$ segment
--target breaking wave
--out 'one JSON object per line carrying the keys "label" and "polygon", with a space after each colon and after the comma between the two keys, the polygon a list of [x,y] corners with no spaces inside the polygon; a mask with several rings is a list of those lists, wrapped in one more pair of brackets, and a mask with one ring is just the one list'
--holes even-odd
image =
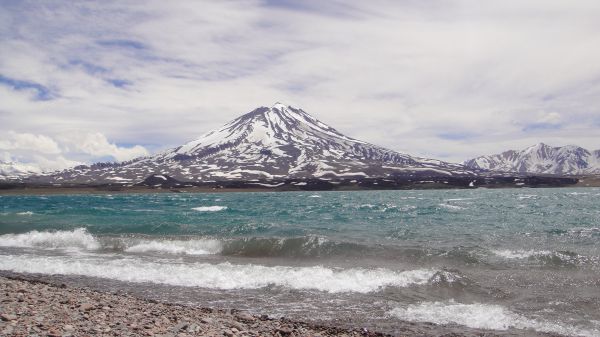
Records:
{"label": "breaking wave", "polygon": [[202,263],[187,264],[148,262],[135,258],[116,259],[82,258],[25,256],[21,255],[7,255],[0,258],[0,269],[16,272],[51,274],[76,275],[103,278],[136,283],[147,282],[177,286],[210,288],[227,290],[234,289],[255,289],[276,286],[300,290],[317,290],[331,293],[350,292],[367,293],[377,291],[387,287],[406,287],[412,285],[426,284],[437,271],[425,269],[411,270],[398,272],[386,269],[336,269],[319,266],[308,267],[266,266],[250,264],[239,265],[227,263],[214,264]]}
{"label": "breaking wave", "polygon": [[204,239],[202,240],[140,240],[137,242],[132,244],[124,249],[125,252],[134,253],[157,252],[172,254],[200,255],[217,254],[221,252],[222,248],[222,242],[214,239]]}
{"label": "breaking wave", "polygon": [[464,207],[463,207],[455,205],[444,203],[439,204],[437,205],[448,210],[455,211],[463,210],[466,208]]}
{"label": "breaking wave", "polygon": [[203,206],[199,207],[195,207],[191,209],[200,212],[213,212],[222,211],[228,209],[228,207],[226,206]]}
{"label": "breaking wave", "polygon": [[430,322],[438,324],[450,324],[452,323],[467,326],[473,328],[502,330],[515,329],[531,329],[542,332],[555,333],[568,335],[591,336],[597,336],[600,331],[593,331],[582,329],[572,326],[564,325],[554,322],[542,321],[529,318],[511,311],[499,305],[482,304],[478,303],[472,304],[467,304],[457,303],[452,300],[445,302],[426,302],[395,308],[388,313],[392,316],[404,320],[422,322]]}
{"label": "breaking wave", "polygon": [[510,250],[506,249],[504,250],[492,250],[491,252],[496,255],[503,258],[508,259],[527,259],[531,257],[548,255],[553,253],[549,251],[523,250]]}
{"label": "breaking wave", "polygon": [[597,257],[592,257],[581,255],[575,252],[569,251],[558,251],[536,250],[510,250],[506,249],[504,250],[492,250],[491,252],[497,256],[510,260],[533,260],[545,265],[563,266],[572,265],[595,264],[599,262]]}
{"label": "breaking wave", "polygon": [[21,247],[44,248],[73,248],[95,250],[101,247],[99,241],[84,228],[78,228],[70,231],[38,231],[36,230],[20,234],[6,234],[0,236],[0,246],[9,247]]}
{"label": "breaking wave", "polygon": [[45,249],[73,249],[96,250],[105,249],[115,251],[122,251],[130,253],[159,252],[170,254],[179,254],[196,255],[217,254],[221,252],[222,248],[222,242],[218,240],[201,238],[200,239],[180,240],[169,238],[161,238],[153,240],[137,238],[109,237],[102,237],[98,238],[91,234],[84,228],[78,228],[70,231],[32,231],[20,234],[10,234],[0,235],[0,247],[44,248]]}
{"label": "breaking wave", "polygon": [[441,259],[470,265],[484,263],[483,256],[490,254],[509,261],[522,261],[548,266],[560,267],[592,265],[600,265],[600,258],[596,256],[587,256],[569,251],[523,250],[497,249],[485,253],[476,247],[459,247],[447,250],[435,250],[418,247],[407,247],[379,244],[375,245],[346,241],[333,241],[321,236],[305,236],[281,238],[277,237],[250,237],[225,239],[221,238],[192,236],[164,236],[160,237],[138,236],[94,236],[84,228],[77,228],[72,230],[56,231],[32,231],[20,234],[8,234],[0,235],[0,247],[14,247],[48,249],[68,249],[119,252],[136,254],[159,253],[174,255],[217,255],[259,258],[268,257],[305,258],[348,257],[369,257],[417,262],[421,262]]}
{"label": "breaking wave", "polygon": [[339,243],[328,241],[326,238],[308,236],[306,237],[284,238],[242,238],[226,242],[223,248],[222,254],[232,256],[259,257],[313,257],[343,254],[357,248],[360,249],[359,245],[348,243]]}

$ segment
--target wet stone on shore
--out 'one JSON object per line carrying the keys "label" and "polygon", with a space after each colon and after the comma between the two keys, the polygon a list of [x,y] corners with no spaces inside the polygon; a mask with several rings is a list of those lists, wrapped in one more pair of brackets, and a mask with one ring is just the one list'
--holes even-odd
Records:
{"label": "wet stone on shore", "polygon": [[[285,318],[273,318],[266,315],[257,316],[244,311],[206,308],[159,302],[155,300],[142,299],[127,294],[102,292],[82,287],[68,287],[64,284],[41,279],[33,275],[16,274],[0,276],[0,337],[19,336],[46,337],[111,336],[145,336],[168,337],[212,336],[243,337],[262,336],[291,337],[307,336],[316,337],[338,336],[351,337],[383,337],[392,335],[376,332],[360,327],[352,329],[333,325],[325,325],[295,321]],[[526,336],[563,337],[562,335],[550,333],[540,333],[529,330],[520,332],[471,329],[455,325],[439,325],[431,323],[400,322],[395,326],[393,335],[405,337],[469,337]]]}
{"label": "wet stone on shore", "polygon": [[382,336],[384,335],[360,330],[346,330],[330,327],[318,326],[281,319],[272,319],[266,316],[255,316],[245,312],[199,308],[141,300],[127,295],[118,295],[98,292],[83,288],[68,288],[45,283],[11,279],[0,277],[0,336],[46,336],[51,337],[86,336],[152,336],[175,337],[198,336],[366,336]]}

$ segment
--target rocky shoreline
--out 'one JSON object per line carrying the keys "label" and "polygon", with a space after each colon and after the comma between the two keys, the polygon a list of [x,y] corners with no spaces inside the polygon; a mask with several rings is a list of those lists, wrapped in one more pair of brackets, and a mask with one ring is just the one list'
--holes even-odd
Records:
{"label": "rocky shoreline", "polygon": [[[74,287],[21,274],[0,276],[0,336],[36,336],[61,337],[84,336],[154,336],[169,337],[214,336],[236,337],[249,336],[275,336],[280,337],[291,336],[337,336],[354,337],[358,336],[383,337],[392,335],[372,331],[362,328],[350,329],[295,321],[284,318],[274,318],[263,315],[259,316],[233,309],[229,310],[195,307],[141,299],[127,294],[102,292],[82,287]],[[425,323],[399,322],[396,335],[409,337],[418,336],[469,337],[516,336],[522,334],[509,331],[504,332],[476,329],[468,329],[458,326],[447,326]],[[529,331],[527,336],[560,336],[553,334],[546,334]]]}
{"label": "rocky shoreline", "polygon": [[349,330],[315,325],[283,319],[275,319],[265,316],[255,316],[242,311],[200,308],[143,300],[128,295],[103,293],[84,288],[74,288],[42,282],[0,277],[0,336],[50,336],[54,337],[73,336],[204,336],[383,336],[386,335],[362,330]]}

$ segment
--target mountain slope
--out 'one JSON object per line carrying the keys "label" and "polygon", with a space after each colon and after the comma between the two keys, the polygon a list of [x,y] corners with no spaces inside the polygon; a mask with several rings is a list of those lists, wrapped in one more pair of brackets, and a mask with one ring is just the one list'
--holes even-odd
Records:
{"label": "mountain slope", "polygon": [[463,162],[464,165],[472,169],[481,169],[494,171],[523,173],[571,175],[600,174],[600,149],[592,152],[580,147],[572,145],[561,147],[552,147],[543,143],[540,143],[520,151],[510,150],[499,154],[482,156]]}
{"label": "mountain slope", "polygon": [[180,181],[197,182],[232,180],[257,180],[321,178],[348,178],[406,176],[446,176],[469,175],[474,174],[460,165],[409,156],[345,136],[302,110],[278,103],[270,107],[261,107],[234,120],[217,130],[208,133],[195,140],[176,148],[149,157],[139,158],[122,164],[98,164],[78,167],[58,173],[37,177],[38,180],[56,183],[66,182],[75,183],[138,183],[153,174],[165,174]]}

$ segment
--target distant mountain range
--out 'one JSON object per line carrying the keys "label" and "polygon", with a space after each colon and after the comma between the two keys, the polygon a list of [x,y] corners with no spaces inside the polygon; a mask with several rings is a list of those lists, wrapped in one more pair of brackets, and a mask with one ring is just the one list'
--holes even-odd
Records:
{"label": "distant mountain range", "polygon": [[38,173],[32,166],[16,163],[0,163],[0,180],[32,184],[71,185],[127,185],[144,184],[148,186],[166,185],[170,187],[185,184],[203,184],[219,182],[253,182],[259,184],[273,182],[288,181],[284,184],[297,184],[289,180],[303,181],[313,179],[321,181],[370,181],[373,185],[395,182],[389,186],[401,188],[407,184],[424,183],[466,185],[517,182],[508,178],[530,174],[577,175],[584,174],[600,174],[600,151],[591,152],[577,146],[551,147],[541,143],[521,151],[507,151],[497,155],[482,156],[457,164],[437,160],[416,157],[390,150],[346,136],[300,109],[278,103],[270,107],[260,107],[186,144],[151,156],[143,157],[120,163],[97,163],[89,166],[85,165],[50,173]]}
{"label": "distant mountain range", "polygon": [[600,174],[600,150],[593,151],[589,151],[581,147],[570,145],[562,147],[553,147],[542,143],[538,144],[519,151],[511,150],[499,154],[482,156],[463,162],[466,167],[473,169],[479,169],[499,172],[544,174],[563,175],[591,175]]}
{"label": "distant mountain range", "polygon": [[133,184],[141,182],[151,175],[165,175],[183,182],[240,181],[291,179],[345,179],[415,177],[441,176],[446,177],[475,176],[475,172],[461,165],[436,160],[415,157],[387,149],[345,136],[333,128],[321,122],[303,110],[278,103],[270,107],[260,107],[191,142],[155,155],[116,164],[96,164],[89,166],[80,166],[59,172],[31,177],[27,181],[39,183],[69,183],[73,184],[98,183],[110,183]]}

